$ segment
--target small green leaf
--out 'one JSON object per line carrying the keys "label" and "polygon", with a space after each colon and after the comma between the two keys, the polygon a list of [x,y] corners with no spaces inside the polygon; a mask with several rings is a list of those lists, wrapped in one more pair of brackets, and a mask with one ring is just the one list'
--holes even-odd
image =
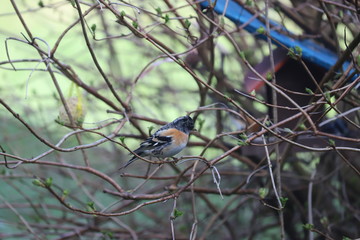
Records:
{"label": "small green leaf", "polygon": [[330,146],[335,146],[335,141],[333,139],[329,139],[328,141]]}
{"label": "small green leaf", "polygon": [[239,54],[241,59],[245,60],[245,54],[242,50]]}
{"label": "small green leaf", "polygon": [[249,145],[246,141],[240,140],[237,142],[237,145],[241,146],[245,146]]}
{"label": "small green leaf", "polygon": [[38,2],[38,6],[42,8],[44,7],[44,4],[42,0],[41,0]]}
{"label": "small green leaf", "polygon": [[260,34],[264,34],[265,32],[265,28],[261,26],[262,27],[260,27],[255,31]]}
{"label": "small green leaf", "polygon": [[273,79],[273,75],[272,72],[267,72],[266,74],[266,78],[269,82],[270,81]]}
{"label": "small green leaf", "polygon": [[96,24],[92,24],[91,29],[94,34],[96,30],[97,25],[96,27]]}
{"label": "small green leaf", "polygon": [[164,19],[166,24],[167,22],[168,24],[168,22],[170,19],[169,15],[167,14],[166,13]]}
{"label": "small green leaf", "polygon": [[174,219],[183,215],[183,212],[177,209],[174,209],[173,215],[174,217]]}
{"label": "small green leaf", "polygon": [[258,191],[260,198],[263,199],[268,195],[268,189],[266,188],[260,188]]}
{"label": "small green leaf", "polygon": [[283,131],[289,133],[293,133],[291,134],[295,133],[290,129],[288,128],[284,128]]}
{"label": "small green leaf", "polygon": [[295,46],[295,50],[297,55],[300,57],[302,56],[302,48],[298,46]]}
{"label": "small green leaf", "polygon": [[47,187],[51,187],[53,181],[54,180],[50,177],[46,179],[45,182],[45,186]]}
{"label": "small green leaf", "polygon": [[103,230],[100,232],[103,234],[104,238],[102,239],[114,239],[113,233],[109,231]]}
{"label": "small green leaf", "polygon": [[253,1],[251,0],[246,0],[245,5],[250,6],[250,8],[253,4]]}
{"label": "small green leaf", "polygon": [[186,18],[184,23],[185,25],[186,30],[187,28],[188,30],[191,25],[191,22],[187,19]]}
{"label": "small green leaf", "polygon": [[326,217],[322,217],[320,220],[321,224],[326,227],[328,227],[329,223],[329,219]]}
{"label": "small green leaf", "polygon": [[302,123],[299,127],[300,130],[306,130],[306,127],[304,123]]}
{"label": "small green leaf", "polygon": [[285,207],[286,203],[287,203],[288,199],[287,197],[280,197],[280,200],[282,207]]}
{"label": "small green leaf", "polygon": [[302,225],[304,226],[303,227],[307,230],[311,230],[315,227],[311,224],[307,223]]}
{"label": "small green leaf", "polygon": [[155,9],[157,13],[157,15],[162,16],[162,11],[160,7],[158,7]]}
{"label": "small green leaf", "polygon": [[45,186],[43,182],[38,179],[36,179],[32,181],[32,183],[33,185],[45,188]]}
{"label": "small green leaf", "polygon": [[137,29],[138,27],[138,22],[134,21],[132,23],[133,27]]}
{"label": "small green leaf", "polygon": [[[119,139],[120,140],[122,144],[124,144],[125,136],[120,136]],[[149,134],[149,136],[150,136],[150,135]]]}
{"label": "small green leaf", "polygon": [[121,14],[121,15],[123,18],[126,14],[124,10],[122,10],[120,14]]}
{"label": "small green leaf", "polygon": [[75,8],[76,7],[75,0],[68,0],[68,2],[70,2],[73,8],[74,7]]}
{"label": "small green leaf", "polygon": [[298,60],[302,55],[302,48],[298,46],[293,47],[289,48],[289,50],[287,54],[289,57],[295,59],[293,60]]}
{"label": "small green leaf", "polygon": [[154,126],[150,126],[149,128],[148,126],[148,133],[150,137],[152,135],[152,131],[154,128]]}
{"label": "small green leaf", "polygon": [[272,122],[269,120],[268,119],[265,123],[265,127],[266,125],[268,127],[272,125]]}
{"label": "small green leaf", "polygon": [[69,194],[69,190],[65,189],[64,189],[62,193],[61,199],[64,201]]}
{"label": "small green leaf", "polygon": [[329,93],[328,91],[324,93],[325,97],[328,102],[331,102],[331,96],[330,91]]}
{"label": "small green leaf", "polygon": [[248,137],[245,133],[241,133],[240,135],[239,133],[239,138],[242,140],[247,140],[248,138]]}
{"label": "small green leaf", "polygon": [[339,9],[338,15],[341,20],[344,16],[344,11]]}
{"label": "small green leaf", "polygon": [[309,88],[305,88],[305,91],[309,94],[313,95],[315,93]]}
{"label": "small green leaf", "polygon": [[296,60],[296,55],[293,49],[291,48],[290,48],[287,54],[289,57]]}
{"label": "small green leaf", "polygon": [[94,202],[91,202],[91,201],[87,203],[87,209],[88,211],[92,211],[95,212],[95,206]]}

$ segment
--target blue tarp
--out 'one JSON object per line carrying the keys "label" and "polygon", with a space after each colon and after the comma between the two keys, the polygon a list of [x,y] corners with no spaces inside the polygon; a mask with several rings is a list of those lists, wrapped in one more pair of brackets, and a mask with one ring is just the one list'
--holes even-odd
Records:
{"label": "blue tarp", "polygon": [[[287,36],[292,34],[285,35],[275,30],[270,30],[270,36],[274,39],[273,43],[277,45],[276,41],[284,45],[289,48],[293,48],[297,46],[302,49],[302,58],[325,68],[325,69],[329,69],[338,61],[338,56],[333,52],[312,40],[297,40]],[[242,25],[245,23],[249,23],[243,28],[250,33],[257,33],[258,29],[262,28],[266,29],[266,25],[262,22],[256,18],[249,12],[244,8],[235,2],[231,0],[217,0],[214,7],[214,11],[221,15],[225,11],[225,16],[238,25]],[[289,33],[291,33],[282,26],[272,21],[270,23],[273,29],[281,29],[283,33],[284,31]],[[200,3],[201,7],[206,8],[209,6],[209,2],[205,1]],[[266,36],[262,34],[258,34],[255,36],[262,39],[266,39]],[[343,69],[345,69],[349,66],[350,62],[345,62],[343,65]]]}

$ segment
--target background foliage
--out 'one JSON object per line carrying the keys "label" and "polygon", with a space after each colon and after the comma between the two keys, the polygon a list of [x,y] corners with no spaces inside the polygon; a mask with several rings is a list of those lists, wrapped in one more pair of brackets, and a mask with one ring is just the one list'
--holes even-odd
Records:
{"label": "background foliage", "polygon": [[[50,0],[30,1],[3,1],[0,13],[0,94],[0,156],[0,239],[283,239],[354,239],[360,237],[359,148],[359,95],[355,87],[360,78],[351,81],[347,74],[333,75],[324,82],[297,54],[292,61],[304,64],[288,76],[288,81],[301,72],[313,75],[318,85],[312,90],[299,89],[294,95],[306,95],[311,102],[302,108],[290,105],[292,117],[299,114],[295,124],[290,124],[291,117],[281,120],[274,118],[283,107],[269,98],[276,84],[274,69],[262,76],[254,67],[278,47],[256,39],[257,34],[250,34],[210,8],[204,10],[194,1],[54,1]],[[312,38],[337,53],[340,59],[350,44],[356,45],[347,60],[353,63],[348,70],[358,71],[360,61],[358,44],[360,7],[358,1],[236,1],[256,15],[265,16],[282,24],[299,38]],[[197,131],[192,132],[188,147],[175,159],[150,164],[139,160],[124,170],[117,170],[130,158],[129,153],[144,139],[161,125],[188,113],[196,120]],[[251,72],[261,81],[268,81],[268,96],[265,89],[250,95],[244,89],[244,77]],[[346,133],[321,129],[319,124],[336,116],[346,120]],[[312,124],[308,119],[318,112],[325,113]],[[281,93],[292,98],[294,93],[280,88]]]}

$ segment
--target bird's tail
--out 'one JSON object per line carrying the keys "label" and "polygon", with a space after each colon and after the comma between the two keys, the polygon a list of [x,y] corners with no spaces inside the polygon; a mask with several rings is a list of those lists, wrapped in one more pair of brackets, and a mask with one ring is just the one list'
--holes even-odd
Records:
{"label": "bird's tail", "polygon": [[139,158],[136,156],[143,156],[144,151],[143,150],[141,147],[137,149],[133,152],[138,155],[135,155],[127,162],[122,166],[118,169],[120,170],[125,168],[135,161],[136,160]]}
{"label": "bird's tail", "polygon": [[118,169],[120,170],[124,169],[136,160],[137,160],[137,157],[135,156],[134,155],[131,159]]}

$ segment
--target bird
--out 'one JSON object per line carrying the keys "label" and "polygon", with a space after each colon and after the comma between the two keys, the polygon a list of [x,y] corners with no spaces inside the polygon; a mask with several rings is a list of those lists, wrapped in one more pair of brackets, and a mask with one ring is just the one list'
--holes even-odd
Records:
{"label": "bird", "polygon": [[[194,129],[194,120],[189,116],[182,116],[169,123],[165,125],[160,128],[146,140],[140,144],[140,147],[133,151],[136,155],[143,157],[148,156],[160,158],[172,157],[182,151],[186,146],[188,142],[189,137],[189,133]],[[119,169],[123,169],[130,165],[133,162],[139,158],[135,155],[124,165]]]}

